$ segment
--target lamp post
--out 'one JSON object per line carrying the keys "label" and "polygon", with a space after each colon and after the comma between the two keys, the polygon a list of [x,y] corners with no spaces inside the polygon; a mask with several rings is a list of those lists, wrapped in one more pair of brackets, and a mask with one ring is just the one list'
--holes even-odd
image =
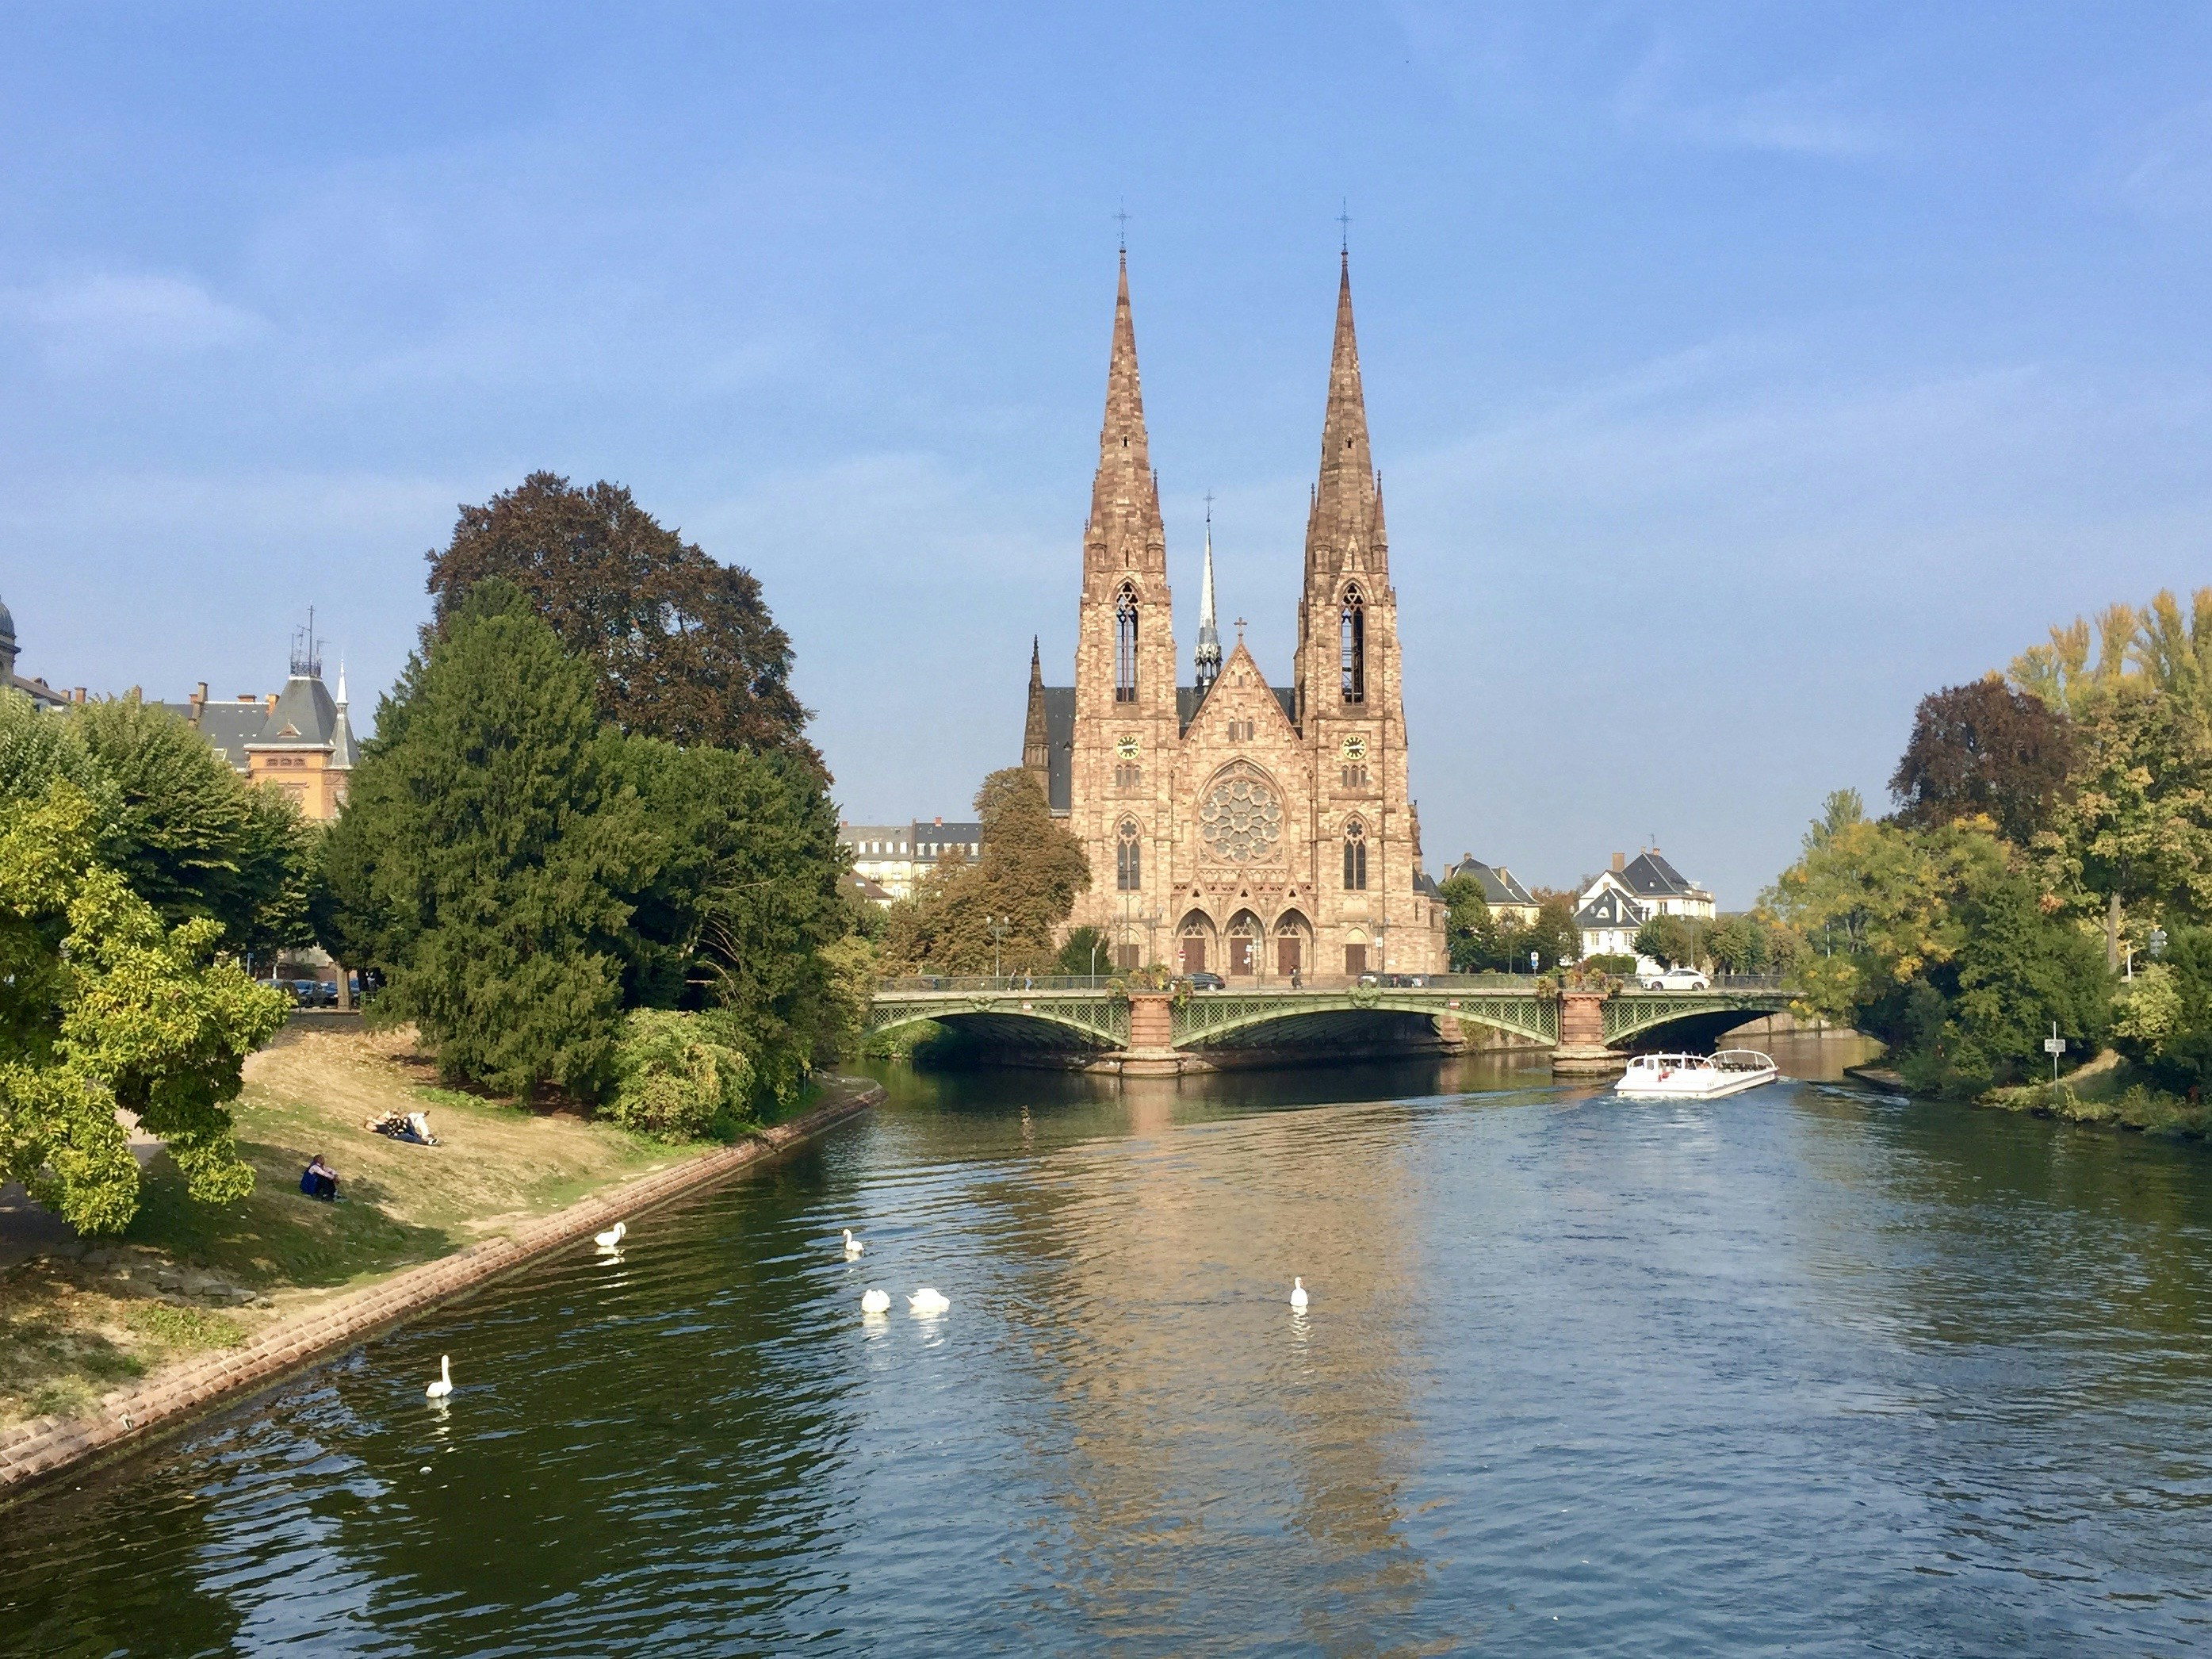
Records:
{"label": "lamp post", "polygon": [[994,940],[994,980],[1000,979],[1000,948],[1003,939],[1010,931],[1010,916],[991,916],[987,918],[987,928]]}

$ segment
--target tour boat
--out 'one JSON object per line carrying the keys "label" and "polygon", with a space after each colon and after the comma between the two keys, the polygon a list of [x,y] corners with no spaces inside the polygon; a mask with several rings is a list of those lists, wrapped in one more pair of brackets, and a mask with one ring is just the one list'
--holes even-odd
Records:
{"label": "tour boat", "polygon": [[1635,1055],[1616,1087],[1618,1095],[1638,1099],[1711,1099],[1739,1092],[1773,1081],[1779,1073],[1771,1055],[1754,1050],[1730,1049],[1709,1056],[1683,1053]]}

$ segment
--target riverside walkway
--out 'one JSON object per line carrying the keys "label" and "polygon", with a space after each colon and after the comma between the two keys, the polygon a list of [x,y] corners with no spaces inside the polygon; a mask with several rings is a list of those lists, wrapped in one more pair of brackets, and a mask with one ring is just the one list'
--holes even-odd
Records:
{"label": "riverside walkway", "polygon": [[1528,975],[1379,975],[1293,986],[1279,982],[1195,991],[1184,981],[1159,990],[1129,985],[1119,977],[925,976],[882,981],[867,1021],[872,1036],[927,1019],[944,1023],[999,1060],[1146,1075],[1320,1059],[1461,1051],[1475,1045],[1468,1028],[1483,1028],[1550,1054],[1555,1071],[1601,1073],[1620,1068],[1633,1048],[1700,1047],[1737,1024],[1785,1010],[1789,998],[1775,978],[1723,975],[1705,990],[1568,989]]}

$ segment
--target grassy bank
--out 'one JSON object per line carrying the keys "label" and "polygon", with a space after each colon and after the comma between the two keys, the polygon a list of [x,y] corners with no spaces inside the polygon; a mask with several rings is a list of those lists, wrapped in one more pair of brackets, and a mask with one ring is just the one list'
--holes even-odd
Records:
{"label": "grassy bank", "polygon": [[2059,1081],[1996,1089],[1979,1097],[1977,1104],[2080,1123],[2105,1125],[2142,1132],[2197,1139],[2212,1139],[2212,1107],[2149,1087],[2137,1072],[2118,1054],[2108,1050]]}
{"label": "grassy bank", "polygon": [[[166,1153],[147,1166],[140,1212],[120,1239],[71,1243],[0,1273],[0,1424],[88,1409],[107,1389],[181,1357],[240,1342],[262,1325],[332,1292],[450,1251],[571,1203],[585,1194],[680,1160],[699,1149],[646,1139],[569,1113],[539,1112],[442,1088],[406,1036],[365,1032],[355,1020],[296,1023],[247,1063],[246,1090],[234,1108],[242,1154],[256,1170],[256,1190],[239,1204],[220,1209],[192,1204]],[[392,1109],[427,1111],[441,1146],[426,1149],[368,1133],[365,1121]],[[343,1202],[317,1203],[297,1191],[301,1169],[318,1152],[340,1173]]]}

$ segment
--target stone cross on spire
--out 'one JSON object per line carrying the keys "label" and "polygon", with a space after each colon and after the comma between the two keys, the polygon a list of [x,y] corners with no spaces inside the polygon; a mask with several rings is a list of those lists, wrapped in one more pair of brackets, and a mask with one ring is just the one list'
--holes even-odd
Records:
{"label": "stone cross on spire", "polygon": [[1222,663],[1222,650],[1218,635],[1215,606],[1215,582],[1211,544],[1211,504],[1212,498],[1210,491],[1206,497],[1206,535],[1200,600],[1200,616],[1194,656],[1194,681],[1201,697],[1218,677]]}

